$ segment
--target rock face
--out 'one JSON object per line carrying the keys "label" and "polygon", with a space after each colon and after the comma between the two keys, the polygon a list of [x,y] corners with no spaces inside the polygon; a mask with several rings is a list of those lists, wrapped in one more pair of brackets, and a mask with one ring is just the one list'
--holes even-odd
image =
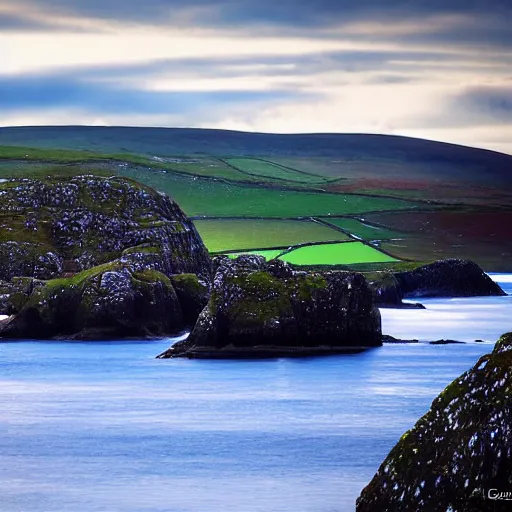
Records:
{"label": "rock face", "polygon": [[403,298],[494,296],[506,295],[504,291],[479,267],[474,262],[455,259],[449,259],[422,266],[410,271],[393,273],[389,272],[368,272],[364,274],[369,283],[373,293],[376,304],[380,307],[407,308],[423,308],[422,304],[402,303]]}
{"label": "rock face", "polygon": [[376,475],[357,500],[357,512],[370,512],[426,510],[434,512],[476,512],[510,510],[510,501],[490,499],[500,493],[508,493],[508,499],[512,498],[512,349],[512,332],[500,338],[491,354],[482,357],[472,369],[453,381],[433,402],[430,409],[411,430],[405,433],[378,470]]}
{"label": "rock face", "polygon": [[84,338],[95,338],[137,336],[157,336],[174,333],[195,321],[208,293],[208,283],[211,278],[211,259],[193,224],[170,198],[128,179],[81,176],[70,178],[50,178],[43,180],[13,180],[0,183],[0,194],[3,210],[0,214],[0,314],[15,314],[14,318],[0,324],[0,337],[45,338],[62,336]]}
{"label": "rock face", "polygon": [[277,261],[266,263],[262,257],[242,256],[233,261],[226,258],[218,259],[213,288],[208,305],[202,312],[195,327],[188,340],[175,345],[159,357],[262,357],[284,355],[305,355],[348,351],[381,345],[380,313],[374,306],[371,292],[366,281],[360,274],[332,272],[319,273],[295,271],[285,263]]}
{"label": "rock face", "polygon": [[9,281],[16,275],[48,280],[69,273],[80,272],[122,257],[150,266],[169,276],[173,274],[192,273],[205,277],[210,273],[210,261],[207,251],[194,226],[175,202],[166,196],[126,178],[104,178],[96,176],[79,176],[71,178],[51,177],[43,180],[28,179],[12,180],[0,183],[0,200],[3,208],[0,214],[0,280]]}
{"label": "rock face", "polygon": [[135,270],[132,266],[115,261],[78,274],[70,278],[57,279],[46,282],[26,278],[26,293],[17,292],[12,300],[19,308],[19,313],[0,327],[0,335],[7,338],[22,338],[45,339],[60,337],[71,339],[106,339],[110,338],[160,336],[178,331],[184,327],[182,308],[169,278],[155,270]]}
{"label": "rock face", "polygon": [[475,262],[456,259],[448,259],[429,264],[407,272],[393,274],[400,285],[404,298],[431,297],[460,297],[483,296],[494,296],[507,295]]}

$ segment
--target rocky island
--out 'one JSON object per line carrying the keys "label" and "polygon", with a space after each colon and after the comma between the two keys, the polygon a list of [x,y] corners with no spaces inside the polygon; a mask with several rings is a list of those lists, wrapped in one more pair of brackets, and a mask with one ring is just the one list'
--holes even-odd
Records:
{"label": "rocky island", "polygon": [[491,353],[482,357],[473,368],[456,379],[434,400],[430,409],[411,430],[405,433],[380,467],[376,475],[357,500],[357,512],[410,511],[428,510],[434,512],[476,512],[509,510],[512,493],[512,333],[508,333],[499,340]]}
{"label": "rocky island", "polygon": [[262,256],[243,256],[234,260],[224,257],[216,260],[216,270],[209,302],[201,314],[189,338],[176,344],[158,357],[221,358],[276,357],[342,353],[358,351],[381,345],[381,326],[379,310],[374,305],[371,291],[366,281],[360,274],[347,272],[305,272],[292,269],[288,264],[278,261],[266,262]]}
{"label": "rocky island", "polygon": [[1,313],[11,315],[9,319],[0,323],[0,336],[6,338],[54,338],[105,339],[111,337],[131,337],[160,336],[181,331],[188,325],[192,325],[207,300],[211,266],[210,257],[193,224],[174,201],[150,188],[125,178],[106,178],[86,176],[9,180],[0,184],[0,197],[2,204],[0,215],[0,273]]}
{"label": "rocky island", "polygon": [[507,294],[473,261],[457,259],[446,259],[423,265],[411,270],[400,272],[373,272],[364,274],[368,280],[378,307],[411,307],[422,308],[421,304],[403,303],[403,299],[454,297],[494,296],[503,296]]}

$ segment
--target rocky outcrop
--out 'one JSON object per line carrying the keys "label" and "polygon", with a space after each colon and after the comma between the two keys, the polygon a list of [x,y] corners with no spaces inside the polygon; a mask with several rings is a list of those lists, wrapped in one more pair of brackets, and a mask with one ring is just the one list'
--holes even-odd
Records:
{"label": "rocky outcrop", "polygon": [[180,331],[184,325],[182,308],[169,278],[156,270],[139,270],[118,260],[83,272],[69,278],[57,279],[45,282],[24,278],[25,284],[24,292],[20,282],[13,301],[19,309],[18,313],[7,321],[0,323],[0,336],[6,338],[22,338],[45,339],[60,337],[71,339],[113,339],[125,337],[155,337]]}
{"label": "rocky outcrop", "polygon": [[395,273],[394,276],[398,282],[405,298],[434,297],[461,297],[484,296],[494,296],[507,295],[475,262],[457,259],[447,259],[423,266],[411,271]]}
{"label": "rocky outcrop", "polygon": [[501,296],[506,294],[478,265],[470,261],[454,259],[447,259],[419,267],[413,270],[402,272],[367,272],[363,274],[368,281],[373,293],[375,302],[379,307],[404,308],[423,308],[424,306],[418,303],[403,302],[403,298],[441,297]]}
{"label": "rocky outcrop", "polygon": [[510,510],[510,501],[495,499],[501,493],[508,493],[508,498],[512,498],[512,332],[500,338],[491,354],[482,357],[472,369],[453,381],[433,402],[430,409],[411,430],[405,433],[384,462],[371,482],[363,491],[357,502],[357,512],[405,512],[416,510],[466,512],[476,512]]}
{"label": "rocky outcrop", "polygon": [[91,175],[68,178],[52,177],[41,179],[16,179],[0,183],[0,200],[2,204],[0,215],[0,280],[9,281],[17,275],[46,280],[81,271],[121,258],[155,269],[167,275],[193,273],[205,278],[209,276],[211,263],[206,249],[193,224],[174,201],[150,188],[125,178],[105,178]]}
{"label": "rocky outcrop", "polygon": [[243,256],[234,261],[227,258],[218,259],[215,264],[216,270],[213,287],[208,305],[202,312],[188,340],[178,343],[159,357],[189,357],[193,358],[232,357],[260,357],[323,354],[359,350],[381,344],[380,312],[374,307],[372,294],[365,279],[359,274],[352,273],[330,272],[321,273],[296,271],[285,263],[279,261],[265,262],[264,258],[253,256]]}
{"label": "rocky outcrop", "polygon": [[129,179],[92,176],[78,176],[69,178],[55,177],[42,180],[11,180],[0,183],[0,198],[3,207],[0,213],[0,313],[15,316],[0,324],[0,337],[45,338],[62,336],[84,338],[160,336],[175,333],[194,322],[207,301],[208,285],[211,278],[211,259],[193,224],[174,201],[168,197]]}

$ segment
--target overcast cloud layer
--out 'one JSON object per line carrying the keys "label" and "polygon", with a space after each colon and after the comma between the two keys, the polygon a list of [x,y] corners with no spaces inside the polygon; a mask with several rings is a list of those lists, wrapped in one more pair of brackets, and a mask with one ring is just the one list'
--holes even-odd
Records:
{"label": "overcast cloud layer", "polygon": [[508,0],[349,0],[145,0],[0,0],[0,125],[71,124],[142,125],[207,127],[288,133],[299,132],[360,132],[410,135],[476,146],[512,153],[512,3]]}

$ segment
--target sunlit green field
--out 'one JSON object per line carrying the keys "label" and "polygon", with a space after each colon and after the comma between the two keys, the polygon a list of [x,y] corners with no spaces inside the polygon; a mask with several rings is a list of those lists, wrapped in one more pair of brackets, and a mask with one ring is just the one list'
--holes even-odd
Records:
{"label": "sunlit green field", "polygon": [[242,254],[251,254],[264,256],[268,260],[276,258],[295,265],[309,266],[322,265],[330,266],[355,264],[364,263],[388,263],[400,261],[380,251],[361,242],[349,242],[318,244],[300,247],[287,252],[283,249],[255,251],[243,251],[228,254],[232,259]]}
{"label": "sunlit green field", "polygon": [[336,244],[324,244],[302,247],[294,250],[280,257],[281,260],[298,265],[345,265],[357,263],[367,263],[392,262],[398,260],[360,242],[347,242]]}
{"label": "sunlit green field", "polygon": [[207,220],[198,220],[194,222],[203,240],[210,251],[215,252],[243,249],[260,248],[286,247],[313,241],[323,241],[346,240],[350,238],[343,233],[312,221],[276,220],[267,219],[263,220],[238,219],[230,220],[223,220],[209,219]]}

